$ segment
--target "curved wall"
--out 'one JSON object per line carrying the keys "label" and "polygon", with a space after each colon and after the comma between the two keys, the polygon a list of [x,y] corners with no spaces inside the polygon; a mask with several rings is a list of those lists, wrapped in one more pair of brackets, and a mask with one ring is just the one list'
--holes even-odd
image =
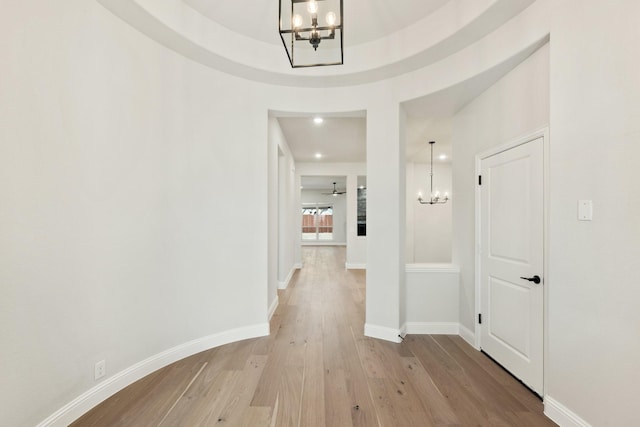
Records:
{"label": "curved wall", "polygon": [[[266,145],[267,117],[261,86],[210,70],[190,61],[148,39],[94,2],[74,0],[55,5],[45,1],[16,2],[0,19],[2,30],[0,97],[0,331],[0,426],[33,426],[62,407],[63,411],[46,422],[64,426],[91,404],[140,375],[186,355],[227,342],[267,333],[267,218],[254,217],[255,206],[266,206]],[[94,363],[106,359],[106,378],[94,382]],[[257,189],[249,200],[246,188]]]}
{"label": "curved wall", "polygon": [[280,41],[274,36],[275,43],[260,41],[232,31],[199,13],[182,0],[97,0],[104,6],[151,38],[195,61],[237,76],[271,84],[309,87],[347,86],[378,81],[427,66],[471,44],[477,39],[489,33],[530,5],[534,0],[449,0],[441,7],[412,25],[380,39],[354,46],[346,45],[345,54],[348,60],[340,67],[315,67],[293,70],[286,59]]}

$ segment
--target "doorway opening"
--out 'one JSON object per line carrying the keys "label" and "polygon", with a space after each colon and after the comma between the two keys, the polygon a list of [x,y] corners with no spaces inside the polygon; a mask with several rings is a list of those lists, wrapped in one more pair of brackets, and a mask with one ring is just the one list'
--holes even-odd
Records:
{"label": "doorway opening", "polygon": [[302,240],[306,242],[321,241],[333,241],[333,205],[317,204],[309,206],[302,206]]}
{"label": "doorway opening", "polygon": [[346,176],[301,176],[301,221],[300,238],[302,245],[319,245],[328,244],[342,246],[347,244],[347,201]]}

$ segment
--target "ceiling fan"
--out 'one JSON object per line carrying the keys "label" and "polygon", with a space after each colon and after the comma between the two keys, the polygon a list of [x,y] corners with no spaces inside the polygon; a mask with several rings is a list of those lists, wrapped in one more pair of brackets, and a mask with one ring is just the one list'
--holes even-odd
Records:
{"label": "ceiling fan", "polygon": [[347,192],[345,191],[338,191],[336,188],[336,182],[333,182],[333,191],[330,193],[323,193],[321,194],[327,195],[331,195],[335,196],[344,194]]}

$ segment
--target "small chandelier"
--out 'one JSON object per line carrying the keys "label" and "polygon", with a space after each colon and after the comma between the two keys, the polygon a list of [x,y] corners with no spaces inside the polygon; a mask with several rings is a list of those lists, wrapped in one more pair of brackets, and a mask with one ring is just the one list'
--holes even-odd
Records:
{"label": "small chandelier", "polygon": [[430,200],[424,200],[421,193],[418,194],[418,199],[419,203],[424,204],[431,204],[429,205],[438,204],[442,204],[446,203],[449,199],[448,193],[445,192],[443,198],[441,198],[438,191],[434,194],[433,189],[433,146],[435,143],[435,141],[429,141],[430,148],[431,152],[430,171]]}
{"label": "small chandelier", "polygon": [[[343,0],[279,0],[279,33],[292,68],[338,65],[343,64]],[[318,15],[324,17],[323,21],[319,23]]]}

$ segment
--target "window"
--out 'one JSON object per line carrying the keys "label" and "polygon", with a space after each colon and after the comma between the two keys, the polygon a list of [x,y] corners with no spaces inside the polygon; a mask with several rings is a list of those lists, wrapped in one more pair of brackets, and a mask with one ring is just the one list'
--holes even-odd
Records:
{"label": "window", "polygon": [[302,206],[302,241],[329,241],[333,240],[333,207],[329,205],[316,205],[312,206]]}

